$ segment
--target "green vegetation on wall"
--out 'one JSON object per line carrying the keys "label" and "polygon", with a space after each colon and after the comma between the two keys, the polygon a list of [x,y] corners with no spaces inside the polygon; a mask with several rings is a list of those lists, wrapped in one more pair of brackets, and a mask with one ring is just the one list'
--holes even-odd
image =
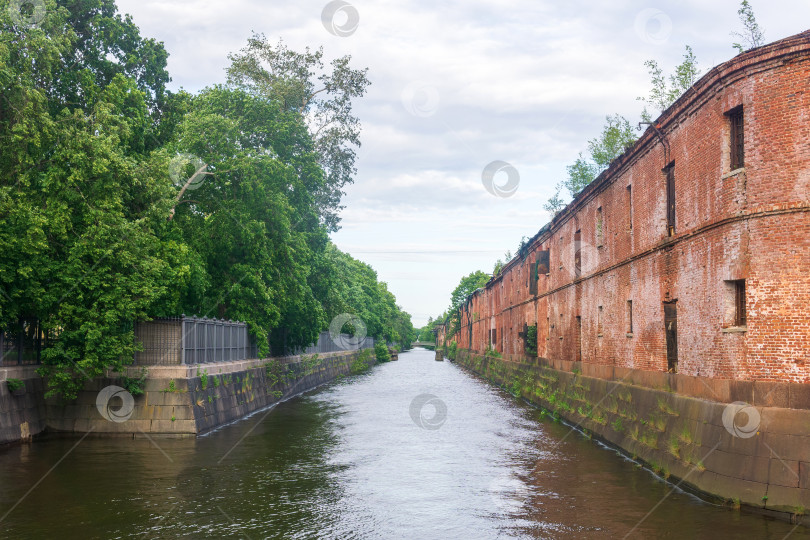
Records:
{"label": "green vegetation on wall", "polygon": [[388,347],[385,343],[381,342],[377,342],[375,345],[375,355],[378,362],[386,362],[390,360],[391,356],[389,352]]}

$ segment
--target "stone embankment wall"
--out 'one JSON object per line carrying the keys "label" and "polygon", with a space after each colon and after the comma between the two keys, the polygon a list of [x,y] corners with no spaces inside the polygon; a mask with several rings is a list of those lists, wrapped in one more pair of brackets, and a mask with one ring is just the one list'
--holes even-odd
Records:
{"label": "stone embankment wall", "polygon": [[[46,426],[43,418],[44,401],[42,397],[45,393],[43,380],[35,374],[36,366],[23,366],[0,369],[0,444],[11,442],[30,440],[32,436],[41,433]],[[9,391],[5,382],[9,379],[18,379],[24,382],[25,388],[13,396]]]}
{"label": "stone embankment wall", "polygon": [[810,391],[802,384],[705,380],[682,375],[628,370],[600,373],[580,371],[588,364],[569,362],[550,363],[536,358],[499,358],[459,349],[456,362],[528,401],[541,407],[585,432],[623,451],[634,459],[644,462],[659,475],[680,486],[734,506],[744,506],[785,519],[810,525],[807,515],[810,504]]}
{"label": "stone embankment wall", "polygon": [[[63,405],[54,399],[44,400],[45,385],[32,368],[16,368],[0,372],[0,444],[25,440],[42,433],[91,433],[134,437],[158,435],[165,436],[195,436],[240,418],[292,396],[362,369],[359,363],[360,351],[344,352],[191,366],[149,367],[143,394],[134,396],[120,388],[121,378],[108,377],[88,382],[76,400]],[[26,392],[18,396],[10,395],[4,381],[8,378],[25,379]],[[375,361],[370,349],[360,360],[370,367]],[[129,368],[128,377],[140,377],[140,368]]]}

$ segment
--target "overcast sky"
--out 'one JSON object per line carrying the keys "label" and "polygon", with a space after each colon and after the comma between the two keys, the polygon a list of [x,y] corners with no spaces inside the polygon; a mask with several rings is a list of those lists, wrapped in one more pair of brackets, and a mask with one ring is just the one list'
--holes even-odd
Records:
{"label": "overcast sky", "polygon": [[[173,87],[194,91],[224,81],[228,53],[241,49],[252,32],[264,33],[272,42],[280,38],[294,50],[323,45],[328,58],[352,54],[354,67],[368,67],[372,87],[354,107],[364,127],[355,183],[347,189],[341,230],[332,237],[339,248],[374,266],[418,327],[447,308],[450,293],[461,277],[475,270],[490,271],[507,249],[514,252],[522,237],[534,235],[550,218],[541,207],[589,139],[599,134],[607,114],[620,113],[637,124],[642,105],[635,97],[646,94],[650,83],[643,61],[655,58],[668,73],[681,59],[686,43],[693,47],[703,72],[734,56],[732,31],[741,29],[735,0],[620,1],[598,2],[546,0],[448,1],[405,0],[397,2],[353,0],[337,10],[328,29],[323,21],[326,0],[117,0],[121,11],[131,14],[144,35],[165,42]],[[810,3],[806,0],[750,0],[768,42],[810,29]],[[513,165],[520,181],[514,194],[505,198],[488,192],[482,181],[483,170],[495,160]],[[495,176],[495,186],[505,186],[510,178],[503,171]]]}

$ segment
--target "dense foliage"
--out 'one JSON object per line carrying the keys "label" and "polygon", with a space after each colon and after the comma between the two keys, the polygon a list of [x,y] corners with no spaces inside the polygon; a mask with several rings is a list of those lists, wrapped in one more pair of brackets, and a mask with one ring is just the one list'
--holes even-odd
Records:
{"label": "dense foliage", "polygon": [[388,347],[385,343],[381,342],[377,342],[375,345],[375,355],[378,362],[386,362],[391,359],[391,355],[389,351]]}
{"label": "dense foliage", "polygon": [[[0,328],[14,328],[19,319],[37,319],[51,338],[41,357],[51,393],[73,398],[85,380],[130,363],[134,353],[133,324],[140,320],[186,313],[247,321],[263,352],[268,352],[268,336],[283,327],[288,346],[303,346],[313,342],[334,316],[345,312],[358,314],[374,338],[409,344],[413,331],[409,318],[371,268],[334,248],[327,234],[336,228],[341,189],[353,175],[353,147],[359,144],[359,123],[350,114],[350,99],[362,96],[368,83],[364,70],[351,70],[343,57],[321,76],[329,90],[321,100],[293,107],[285,100],[291,88],[311,88],[302,82],[320,60],[320,53],[299,56],[279,45],[287,69],[255,85],[256,73],[246,72],[246,53],[234,59],[231,86],[212,86],[195,95],[168,92],[167,54],[161,43],[141,37],[132,19],[118,15],[114,0],[49,0],[38,24],[21,24],[6,0],[0,0],[0,227]],[[262,54],[273,50],[264,42]]]}

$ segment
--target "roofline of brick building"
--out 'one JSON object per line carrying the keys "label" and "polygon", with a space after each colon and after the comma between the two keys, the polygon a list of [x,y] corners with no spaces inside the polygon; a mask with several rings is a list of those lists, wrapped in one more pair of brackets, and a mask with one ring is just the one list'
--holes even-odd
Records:
{"label": "roofline of brick building", "polygon": [[[712,96],[711,90],[720,85],[724,86],[748,74],[753,68],[789,57],[801,55],[810,51],[810,29],[800,33],[742,53],[710,70],[682,95],[653,122],[654,126],[665,135],[675,127],[680,116],[692,108],[699,107]],[[531,251],[535,246],[548,238],[574,215],[587,202],[618,178],[625,169],[631,166],[660,142],[656,129],[650,126],[632,146],[612,162],[609,167],[580,192],[575,198],[548,223],[539,230],[509,262],[505,263],[499,274],[495,276],[487,283],[487,287],[499,279],[522,258],[519,254]]]}

